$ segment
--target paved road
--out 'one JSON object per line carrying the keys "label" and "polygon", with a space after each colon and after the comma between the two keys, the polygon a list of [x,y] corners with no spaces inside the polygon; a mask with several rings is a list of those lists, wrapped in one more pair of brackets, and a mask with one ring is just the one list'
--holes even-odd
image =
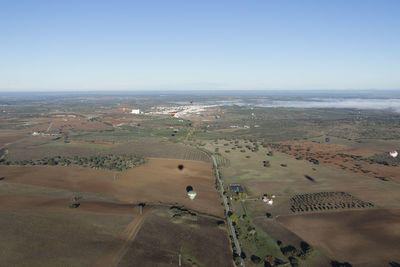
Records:
{"label": "paved road", "polygon": [[[226,215],[233,239],[235,245],[236,251],[236,252],[239,256],[241,253],[241,248],[238,240],[236,234],[234,227],[230,218],[228,215],[228,213],[230,210],[230,208],[227,201],[227,197],[223,194],[224,190],[224,189],[220,176],[218,166],[216,160],[214,156],[212,156],[213,162],[215,167],[217,179],[219,184],[220,192],[221,196],[223,200],[225,209],[226,211]],[[245,266],[244,262],[242,258],[240,258],[241,262],[241,266]]]}

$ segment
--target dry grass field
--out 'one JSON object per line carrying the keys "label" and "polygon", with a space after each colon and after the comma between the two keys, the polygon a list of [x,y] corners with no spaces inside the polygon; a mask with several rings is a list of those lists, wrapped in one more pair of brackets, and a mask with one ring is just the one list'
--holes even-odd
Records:
{"label": "dry grass field", "polygon": [[160,207],[152,209],[145,219],[144,224],[136,237],[134,242],[130,244],[127,252],[117,267],[138,266],[178,266],[179,258],[179,254],[181,254],[182,266],[219,266],[223,267],[233,266],[232,253],[226,227],[217,226],[216,219],[199,215],[186,218],[184,217],[178,220],[173,220],[171,211],[166,207]]}
{"label": "dry grass field", "polygon": [[[355,145],[348,146],[344,145],[321,143],[317,143],[305,141],[294,141],[290,142],[283,142],[277,143],[271,148],[277,151],[282,152],[292,156],[303,160],[307,160],[312,158],[318,160],[320,164],[349,172],[361,174],[365,176],[387,180],[398,183],[400,183],[400,177],[398,174],[400,171],[400,166],[387,166],[380,164],[367,162],[361,159],[382,153],[387,153],[397,147],[393,144],[386,144],[387,150],[381,149],[375,149],[368,144],[355,146]],[[288,149],[289,145],[291,149]]]}
{"label": "dry grass field", "polygon": [[84,117],[76,116],[78,117],[50,117],[34,118],[26,121],[27,124],[32,125],[26,130],[33,131],[38,131],[42,132],[49,131],[60,131],[64,132],[81,131],[94,131],[111,129],[112,127],[101,122],[96,120],[89,120]]}
{"label": "dry grass field", "polygon": [[[281,153],[276,150],[271,156],[266,155],[270,150],[259,145],[259,150],[254,152],[245,147],[252,143],[241,140],[236,144],[232,141],[219,140],[217,144],[210,142],[204,147],[213,152],[217,147],[221,156],[225,158],[229,165],[221,167],[221,173],[226,187],[230,184],[240,184],[244,189],[247,196],[243,201],[231,200],[231,207],[239,218],[239,225],[243,228],[247,219],[242,219],[243,214],[250,219],[259,234],[265,233],[272,244],[279,240],[285,245],[292,245],[299,248],[300,241],[304,240],[314,247],[316,251],[313,256],[305,260],[299,259],[300,266],[330,266],[330,260],[346,261],[357,266],[370,266],[364,264],[369,261],[375,266],[382,261],[388,266],[390,260],[398,261],[394,252],[400,248],[394,241],[398,236],[398,213],[400,209],[400,187],[395,180],[385,181],[374,179],[362,173],[350,172],[321,163],[317,165],[305,160],[296,160],[294,156],[287,153]],[[311,198],[301,205],[310,209],[297,213],[290,210],[295,196],[307,196]],[[255,253],[259,256],[265,256],[268,252],[255,249],[256,245],[247,239],[243,239],[244,252]],[[263,194],[274,194],[276,197],[272,206],[267,205],[260,200]],[[337,151],[342,151],[351,146],[317,144],[309,142],[314,147],[331,147]],[[337,229],[339,235],[346,236],[348,242],[345,251],[340,249],[341,239],[335,240],[334,236]],[[375,233],[370,238],[368,231],[354,229],[358,224],[363,229],[369,229]],[[387,243],[382,244],[391,230],[393,230],[393,237],[387,239]],[[263,167],[263,161],[269,161],[270,167]],[[319,230],[311,238],[314,227]],[[277,252],[274,256],[284,258],[282,254]],[[376,253],[373,249],[374,243],[377,248]],[[248,261],[248,265],[252,266],[253,262]],[[394,178],[400,179],[399,173]],[[350,256],[356,251],[357,256]],[[265,215],[270,213],[270,219]],[[292,144],[292,151],[296,148]],[[371,202],[373,206],[366,204]],[[312,211],[307,205],[311,205]],[[365,241],[367,245],[361,245]],[[362,147],[356,150],[361,151]]]}
{"label": "dry grass field", "polygon": [[201,150],[182,144],[173,143],[157,138],[138,138],[135,140],[123,143],[114,143],[95,141],[91,142],[83,141],[72,141],[65,143],[63,139],[57,140],[53,137],[31,136],[24,136],[13,143],[8,142],[7,148],[8,152],[7,159],[11,161],[34,160],[38,160],[47,157],[63,156],[66,157],[80,156],[85,157],[93,155],[107,154],[124,155],[130,155],[132,154],[144,157],[165,158],[170,158],[208,162],[211,162],[209,156]]}
{"label": "dry grass field", "polygon": [[140,139],[121,144],[110,150],[111,153],[122,154],[134,153],[146,157],[171,158],[189,160],[197,161],[201,161],[211,163],[210,157],[204,152],[200,150],[190,146],[182,144],[176,143],[172,143],[164,140],[147,138]]}

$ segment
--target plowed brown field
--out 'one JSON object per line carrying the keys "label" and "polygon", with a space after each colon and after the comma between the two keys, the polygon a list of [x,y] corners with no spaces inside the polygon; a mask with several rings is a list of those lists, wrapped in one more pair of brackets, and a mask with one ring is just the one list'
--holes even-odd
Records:
{"label": "plowed brown field", "polygon": [[[212,171],[212,165],[208,163],[195,161],[151,158],[146,165],[136,168],[128,170],[122,173],[102,170],[95,170],[84,168],[37,166],[27,166],[23,167],[11,166],[0,166],[0,172],[5,174],[5,182],[26,184],[52,188],[63,189],[69,190],[73,192],[90,192],[112,197],[118,200],[130,203],[144,202],[173,204],[177,203],[191,209],[218,216],[223,216],[223,209],[220,203],[219,195],[215,188],[215,178]],[[186,186],[191,185],[197,193],[196,199],[192,201],[187,197]],[[178,164],[183,164],[184,168],[182,171],[178,169]]]}
{"label": "plowed brown field", "polygon": [[337,260],[350,262],[354,266],[365,266],[372,267],[389,266],[390,261],[400,262],[400,248],[399,244],[400,236],[400,209],[382,209],[380,210],[367,210],[347,211],[302,215],[284,216],[280,216],[277,220],[300,237],[306,240],[313,246],[325,250]]}

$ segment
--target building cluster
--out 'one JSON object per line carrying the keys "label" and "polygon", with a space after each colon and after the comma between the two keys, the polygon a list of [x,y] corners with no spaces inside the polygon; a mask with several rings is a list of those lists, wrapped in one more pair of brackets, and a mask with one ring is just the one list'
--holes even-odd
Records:
{"label": "building cluster", "polygon": [[269,205],[273,205],[274,200],[275,196],[276,195],[272,195],[264,194],[262,200],[265,203]]}
{"label": "building cluster", "polygon": [[203,112],[207,109],[216,106],[210,105],[184,105],[182,106],[162,106],[152,107],[152,111],[148,113],[150,114],[154,114],[169,115],[173,114],[173,117],[178,118],[186,116],[191,116],[195,115],[204,116]]}
{"label": "building cluster", "polygon": [[34,131],[32,134],[32,136],[40,136],[38,135],[45,136],[58,136],[62,135],[62,132],[58,131],[48,131],[42,132],[38,131]]}

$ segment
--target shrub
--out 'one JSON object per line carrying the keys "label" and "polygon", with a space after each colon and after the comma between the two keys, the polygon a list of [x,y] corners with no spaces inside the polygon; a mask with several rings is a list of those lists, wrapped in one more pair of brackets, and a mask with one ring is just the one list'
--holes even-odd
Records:
{"label": "shrub", "polygon": [[287,256],[291,256],[293,257],[298,255],[298,251],[294,246],[290,245],[289,245],[285,247],[283,247],[280,249],[283,255]]}
{"label": "shrub", "polygon": [[312,248],[307,242],[303,241],[301,241],[300,246],[300,247],[303,253],[304,252],[305,254],[309,254],[311,253],[313,249]]}
{"label": "shrub", "polygon": [[298,259],[297,259],[294,257],[289,257],[289,261],[291,265],[291,266],[295,267],[299,266]]}
{"label": "shrub", "polygon": [[255,255],[252,255],[250,259],[251,259],[252,262],[257,264],[261,263],[261,258]]}

